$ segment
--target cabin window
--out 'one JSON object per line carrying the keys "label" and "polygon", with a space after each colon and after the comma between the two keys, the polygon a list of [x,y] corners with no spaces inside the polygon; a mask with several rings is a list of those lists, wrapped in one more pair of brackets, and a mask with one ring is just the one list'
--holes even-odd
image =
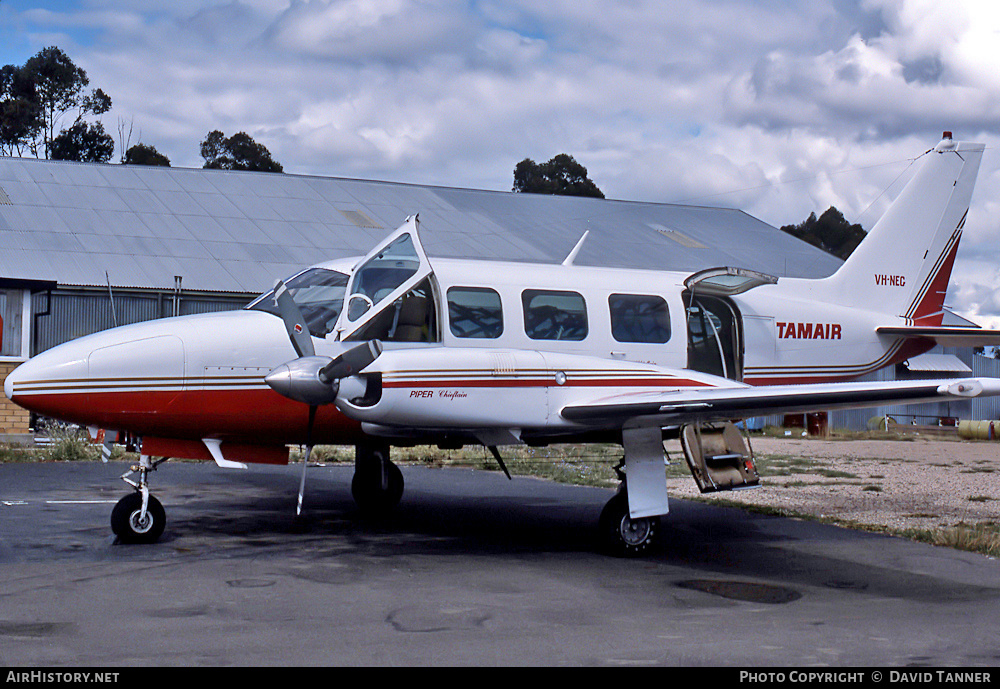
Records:
{"label": "cabin window", "polygon": [[[348,276],[340,272],[319,268],[311,268],[287,280],[286,285],[291,295],[301,311],[311,334],[316,337],[323,338],[333,329],[342,308],[348,280]],[[275,303],[272,289],[246,307],[247,309],[260,310],[280,316],[280,312]]]}
{"label": "cabin window", "polygon": [[612,336],[616,341],[626,343],[666,343],[670,338],[671,333],[668,307],[666,301],[659,296],[645,295],[612,294],[609,298],[609,302]]}
{"label": "cabin window", "polygon": [[579,341],[585,339],[588,333],[588,324],[585,300],[579,293],[566,291],[525,290],[522,294],[522,300],[524,312],[525,332],[529,338],[537,340],[552,340]]}
{"label": "cabin window", "polygon": [[451,287],[447,292],[450,331],[457,337],[466,338],[495,339],[500,337],[503,331],[503,319],[500,295],[494,289],[467,287]]}

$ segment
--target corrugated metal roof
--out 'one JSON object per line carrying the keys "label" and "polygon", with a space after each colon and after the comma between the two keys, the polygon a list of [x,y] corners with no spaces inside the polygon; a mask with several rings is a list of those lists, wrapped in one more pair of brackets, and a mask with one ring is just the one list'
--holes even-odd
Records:
{"label": "corrugated metal roof", "polygon": [[690,271],[721,265],[744,267],[779,276],[814,277],[829,275],[841,261],[740,211],[691,206],[497,192],[285,174],[92,164],[0,157],[0,186],[7,201],[0,206],[0,277],[55,281],[65,285],[105,285],[105,270],[115,286],[172,289],[175,275],[183,275],[185,289],[226,292],[260,292],[307,265],[330,259],[363,254],[412,214],[420,213],[422,238],[430,256],[560,263],[585,231],[591,231],[575,262],[579,265]]}

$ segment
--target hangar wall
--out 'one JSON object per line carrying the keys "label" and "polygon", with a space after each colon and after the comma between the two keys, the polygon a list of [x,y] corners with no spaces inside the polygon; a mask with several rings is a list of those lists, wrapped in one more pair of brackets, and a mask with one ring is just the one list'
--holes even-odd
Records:
{"label": "hangar wall", "polygon": [[[11,435],[18,435],[30,433],[30,413],[7,399],[5,395],[0,395],[0,434]],[[0,386],[7,376],[20,363],[16,362],[2,362],[0,366]]]}
{"label": "hangar wall", "polygon": [[32,295],[32,311],[34,322],[31,347],[32,356],[69,340],[119,325],[123,325],[166,317],[238,309],[249,303],[256,295],[192,293],[157,290],[112,290],[93,288],[60,288]]}

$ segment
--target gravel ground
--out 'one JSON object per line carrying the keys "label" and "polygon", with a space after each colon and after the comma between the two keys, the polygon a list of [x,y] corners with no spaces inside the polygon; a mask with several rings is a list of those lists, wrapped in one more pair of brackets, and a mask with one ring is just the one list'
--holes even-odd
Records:
{"label": "gravel ground", "polygon": [[[912,528],[932,529],[1000,520],[1000,442],[923,439],[887,440],[829,440],[789,438],[753,438],[752,444],[761,478],[761,488],[709,494],[702,497],[773,508],[853,524],[872,525],[897,530]],[[679,497],[700,495],[689,475],[669,480],[671,493]],[[684,464],[683,454],[670,452],[671,462]]]}

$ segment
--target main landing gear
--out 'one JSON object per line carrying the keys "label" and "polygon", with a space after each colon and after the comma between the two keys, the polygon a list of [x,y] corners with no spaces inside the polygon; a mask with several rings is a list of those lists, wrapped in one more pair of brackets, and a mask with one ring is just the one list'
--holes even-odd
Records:
{"label": "main landing gear", "polygon": [[[156,542],[163,532],[165,524],[165,512],[160,502],[148,492],[148,473],[169,458],[163,458],[153,462],[147,455],[140,455],[140,464],[134,465],[120,478],[136,490],[132,494],[127,495],[117,503],[111,514],[111,527],[120,542],[130,544],[144,544]],[[138,482],[129,477],[137,472],[139,476]]]}
{"label": "main landing gear", "polygon": [[621,465],[614,468],[621,482],[617,492],[606,504],[601,513],[598,524],[601,542],[606,552],[619,557],[636,557],[646,554],[658,544],[660,535],[660,516],[632,518],[630,514],[626,479]]}
{"label": "main landing gear", "polygon": [[404,482],[401,470],[389,460],[390,451],[388,443],[364,443],[356,446],[355,471],[352,481],[352,496],[362,513],[374,516],[380,516],[394,508],[400,500],[404,489]]}

